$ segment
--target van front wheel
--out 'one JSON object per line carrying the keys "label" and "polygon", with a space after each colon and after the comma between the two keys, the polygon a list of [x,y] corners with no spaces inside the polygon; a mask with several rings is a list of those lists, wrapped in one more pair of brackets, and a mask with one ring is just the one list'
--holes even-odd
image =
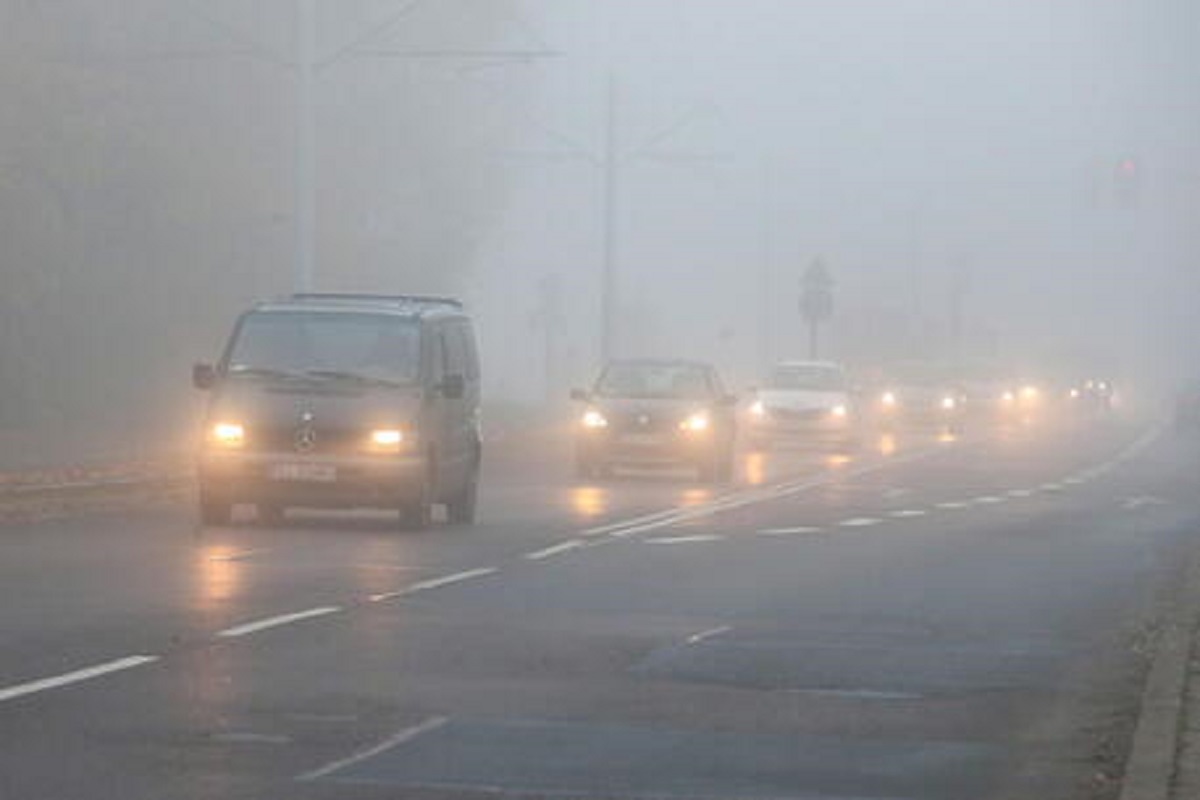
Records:
{"label": "van front wheel", "polygon": [[457,495],[447,503],[447,518],[450,523],[461,525],[474,525],[477,515],[477,503],[480,469],[479,461],[476,460]]}

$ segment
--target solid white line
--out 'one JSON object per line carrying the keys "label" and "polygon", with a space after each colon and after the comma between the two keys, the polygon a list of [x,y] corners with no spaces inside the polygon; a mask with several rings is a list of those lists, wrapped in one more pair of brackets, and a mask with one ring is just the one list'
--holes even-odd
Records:
{"label": "solid white line", "polygon": [[789,527],[763,529],[756,532],[758,535],[767,536],[782,536],[802,534],[814,534],[819,533],[823,530],[819,527],[803,526]]}
{"label": "solid white line", "polygon": [[390,749],[412,741],[423,734],[440,728],[448,722],[448,717],[436,716],[427,719],[415,726],[403,730],[369,748],[296,777],[297,781],[312,781],[380,754]]}
{"label": "solid white line", "polygon": [[899,519],[905,519],[925,516],[927,512],[921,509],[904,509],[890,512],[889,516]]}
{"label": "solid white line", "polygon": [[853,518],[842,521],[838,524],[842,527],[847,527],[854,528],[876,526],[884,521],[877,518],[863,518]]}
{"label": "solid white line", "polygon": [[235,638],[295,622],[339,612],[343,609],[339,606],[327,606],[314,608],[299,612],[254,621],[222,630],[218,632],[217,636],[225,638]]}
{"label": "solid white line", "polygon": [[723,536],[708,534],[703,535],[696,535],[669,537],[662,537],[645,539],[646,543],[661,545],[669,545],[719,541],[724,538]]}
{"label": "solid white line", "polygon": [[11,700],[19,697],[69,685],[116,672],[129,669],[159,660],[158,656],[135,655],[56,676],[0,689],[0,702]]}
{"label": "solid white line", "polygon": [[708,639],[730,631],[733,628],[730,626],[721,626],[706,630],[687,637],[686,644],[698,644]]}
{"label": "solid white line", "polygon": [[968,507],[968,503],[957,501],[948,501],[935,504],[937,509],[953,510],[964,509]]}
{"label": "solid white line", "polygon": [[584,546],[586,543],[578,539],[573,539],[543,549],[525,554],[524,558],[530,560],[538,561]]}

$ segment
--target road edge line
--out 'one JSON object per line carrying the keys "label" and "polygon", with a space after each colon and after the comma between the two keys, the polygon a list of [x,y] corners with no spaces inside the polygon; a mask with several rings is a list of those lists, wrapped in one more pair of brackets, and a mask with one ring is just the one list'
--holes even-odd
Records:
{"label": "road edge line", "polygon": [[1143,692],[1129,755],[1125,764],[1119,800],[1170,800],[1177,770],[1189,667],[1194,647],[1194,634],[1200,619],[1200,555],[1195,555],[1185,575],[1185,586],[1177,594],[1158,645]]}

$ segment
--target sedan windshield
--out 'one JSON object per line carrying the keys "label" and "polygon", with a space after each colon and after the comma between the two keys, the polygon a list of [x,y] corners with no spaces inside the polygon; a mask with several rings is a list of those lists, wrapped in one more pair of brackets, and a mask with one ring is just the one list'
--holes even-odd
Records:
{"label": "sedan windshield", "polygon": [[845,377],[841,370],[834,367],[819,365],[790,365],[776,367],[767,385],[774,389],[790,389],[824,391],[841,391],[845,389]]}
{"label": "sedan windshield", "polygon": [[228,371],[232,375],[273,378],[302,377],[331,380],[338,379],[372,380],[410,384],[418,379],[420,360],[419,327],[411,321],[386,315],[297,312],[253,312],[244,319],[230,355]]}
{"label": "sedan windshield", "polygon": [[649,399],[705,399],[713,396],[713,387],[706,369],[698,365],[674,364],[619,363],[608,366],[597,385],[596,393],[607,397]]}

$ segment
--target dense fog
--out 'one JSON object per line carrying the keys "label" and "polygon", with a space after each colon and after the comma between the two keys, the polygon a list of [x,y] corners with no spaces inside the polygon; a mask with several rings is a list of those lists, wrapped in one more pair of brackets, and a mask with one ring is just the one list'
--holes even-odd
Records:
{"label": "dense fog", "polygon": [[[478,317],[490,404],[538,406],[586,380],[598,365],[605,252],[613,269],[612,352],[685,357],[714,361],[736,390],[750,384],[772,360],[809,355],[798,304],[800,275],[819,259],[834,279],[834,310],[821,335],[822,354],[864,369],[901,358],[995,358],[1029,374],[1114,376],[1135,396],[1161,395],[1200,371],[1194,357],[1200,238],[1193,220],[1200,193],[1200,66],[1186,37],[1200,25],[1200,8],[1184,0],[899,0],[864,2],[665,0],[318,0],[312,90],[315,289],[461,293]],[[296,287],[299,123],[297,1],[74,0],[67,2],[4,1],[0,6],[0,281],[0,441],[6,461],[26,463],[182,448],[194,432],[196,400],[186,380],[191,361],[215,357],[236,313],[257,299],[285,294]]]}

